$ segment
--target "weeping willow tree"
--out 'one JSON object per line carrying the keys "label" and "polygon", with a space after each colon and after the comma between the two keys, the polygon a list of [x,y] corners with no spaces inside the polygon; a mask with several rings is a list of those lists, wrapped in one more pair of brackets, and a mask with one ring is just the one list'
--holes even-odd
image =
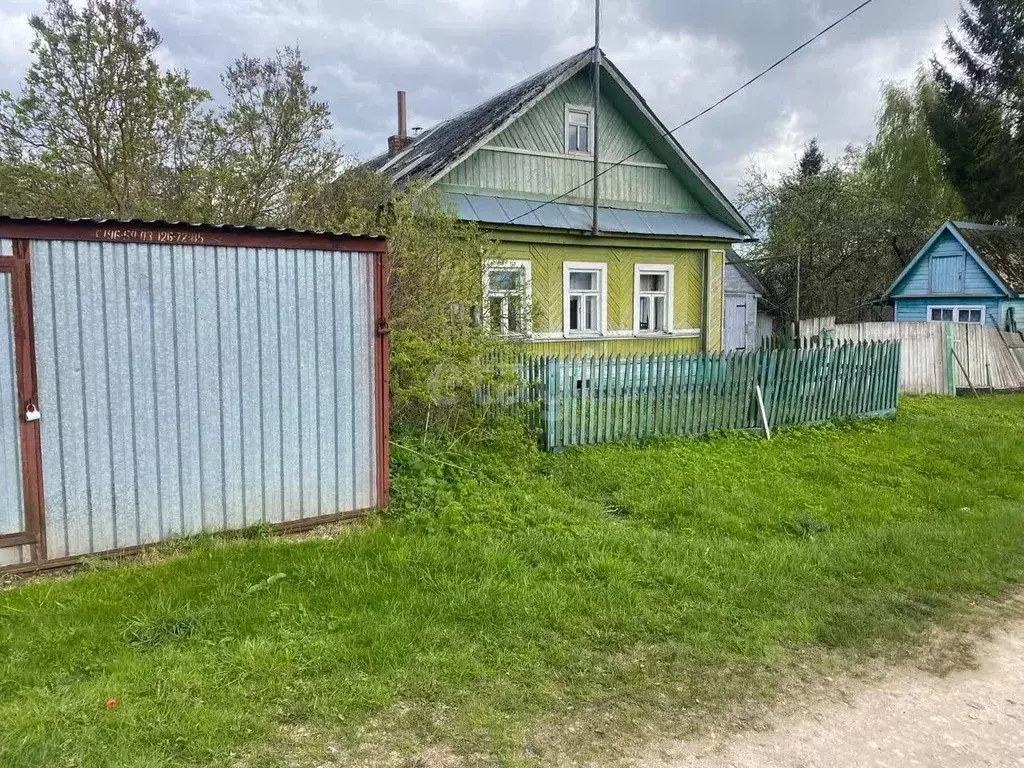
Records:
{"label": "weeping willow tree", "polygon": [[900,268],[908,263],[922,243],[944,220],[963,217],[964,210],[960,195],[946,177],[942,165],[942,152],[933,139],[929,126],[928,113],[938,94],[937,85],[923,70],[911,85],[888,83],[883,88],[883,103],[876,122],[876,137],[865,153],[862,168],[872,193],[878,198],[880,210],[885,216],[880,221]]}

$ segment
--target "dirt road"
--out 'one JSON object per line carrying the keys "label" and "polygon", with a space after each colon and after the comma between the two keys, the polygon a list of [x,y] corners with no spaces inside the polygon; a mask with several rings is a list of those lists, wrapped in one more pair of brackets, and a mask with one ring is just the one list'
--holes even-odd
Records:
{"label": "dirt road", "polygon": [[1024,620],[993,631],[990,640],[980,642],[977,649],[978,668],[953,672],[943,678],[915,668],[898,670],[879,681],[844,684],[841,694],[774,721],[769,729],[704,742],[661,745],[634,763],[639,768],[904,768],[915,765],[930,768],[989,766],[1024,768]]}

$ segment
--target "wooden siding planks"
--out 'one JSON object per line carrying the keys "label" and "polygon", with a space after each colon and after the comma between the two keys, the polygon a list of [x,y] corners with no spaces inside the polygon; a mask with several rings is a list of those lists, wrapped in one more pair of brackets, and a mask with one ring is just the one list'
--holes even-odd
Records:
{"label": "wooden siding planks", "polygon": [[[567,190],[580,186],[565,201],[588,203],[592,200],[592,185],[588,183],[593,174],[592,158],[585,155],[569,155],[565,153],[564,125],[566,105],[593,107],[593,100],[589,73],[581,73],[560,87],[511,124],[484,147],[440,179],[440,186],[454,191],[512,194],[545,198],[564,194]],[[612,97],[604,93],[601,102],[600,142],[602,169],[611,169],[600,178],[601,204],[611,207],[693,213],[705,213],[697,199],[667,167],[611,166],[628,158],[631,163],[663,164],[664,160],[653,151],[622,113]],[[489,151],[512,148],[518,152]]]}
{"label": "wooden siding planks", "polygon": [[[588,238],[580,237],[577,245],[554,243],[501,242],[495,245],[498,259],[529,260],[531,265],[533,308],[533,329],[539,333],[562,332],[563,310],[563,262],[570,261],[607,264],[608,288],[608,332],[633,331],[634,269],[636,264],[665,264],[674,266],[673,301],[673,323],[676,330],[700,329],[704,322],[702,280],[705,251],[694,249],[659,249],[593,245]],[[722,341],[723,285],[721,252],[713,261],[712,298],[712,349],[720,349]],[[655,344],[675,340],[654,338]]]}
{"label": "wooden siding planks", "polygon": [[527,347],[532,354],[570,356],[592,356],[626,354],[696,354],[700,348],[700,338],[675,337],[647,338],[636,338],[622,337],[599,339],[566,339],[530,341]]}
{"label": "wooden siding planks", "polygon": [[[533,151],[560,153],[564,151],[564,118],[566,105],[594,108],[593,92],[589,73],[580,73],[557,89],[509,126],[489,143],[493,146],[501,146]],[[631,159],[640,162],[659,163],[664,161],[646,143],[623,115],[610,95],[606,93],[601,97],[601,133],[602,157],[614,163],[635,154]]]}
{"label": "wooden siding planks", "polygon": [[961,296],[947,297],[899,298],[894,300],[894,320],[901,323],[920,322],[929,322],[929,316],[928,308],[932,306],[953,307],[985,307],[985,325],[992,327],[1001,327],[1004,319],[1004,312],[1000,311],[1001,302],[996,298],[986,298]]}
{"label": "wooden siding planks", "polygon": [[1000,295],[1004,293],[989,276],[978,262],[952,233],[946,231],[930,246],[928,250],[916,263],[891,294],[893,298],[961,295],[970,297]]}
{"label": "wooden siding planks", "polygon": [[[592,202],[592,186],[589,182],[593,174],[592,159],[582,156],[555,157],[493,151],[482,149],[449,172],[438,184],[438,189],[475,194],[495,194],[544,198],[553,198],[575,190],[561,199],[568,203],[586,204]],[[612,168],[610,162],[602,161],[602,175],[600,185],[601,205],[617,208],[704,214],[704,210],[668,169],[622,165]]]}
{"label": "wooden siding planks", "polygon": [[[954,390],[969,388],[969,382],[980,390],[1006,391],[1024,389],[1024,359],[1019,361],[1005,340],[1014,334],[1005,334],[988,326],[947,323],[895,322],[879,322],[842,325],[822,324],[837,342],[901,341],[899,387],[903,394],[954,394]],[[954,352],[966,370],[966,375],[954,358]],[[805,335],[804,343],[812,343],[812,339]]]}

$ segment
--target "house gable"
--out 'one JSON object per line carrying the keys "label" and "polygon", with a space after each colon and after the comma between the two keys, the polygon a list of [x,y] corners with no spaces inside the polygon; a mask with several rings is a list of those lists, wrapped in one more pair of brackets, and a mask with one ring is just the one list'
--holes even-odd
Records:
{"label": "house gable", "polygon": [[[491,140],[486,147],[505,147],[536,152],[564,154],[564,105],[593,107],[593,89],[590,74],[584,71],[577,74],[561,85]],[[640,137],[620,111],[607,89],[601,97],[601,157],[610,162],[621,161],[636,153],[630,160],[636,162],[661,164],[662,160]]]}
{"label": "house gable", "polygon": [[[586,205],[592,201],[593,157],[564,152],[565,114],[567,105],[593,108],[593,95],[589,73],[581,72],[560,86],[439,180],[440,190],[538,200],[554,198],[575,187],[580,187],[562,199],[565,203]],[[613,208],[699,214],[708,213],[660,156],[649,147],[621,110],[612,93],[604,93],[601,100],[600,151],[604,173],[599,182],[600,204]]]}
{"label": "house gable", "polygon": [[[425,132],[395,156],[381,155],[363,164],[365,168],[385,174],[401,189],[415,181],[438,186],[460,216],[489,225],[508,225],[590,231],[586,206],[592,202],[591,179],[594,164],[586,155],[574,156],[565,151],[564,140],[566,107],[590,105],[590,72],[593,48],[573,56],[517,84],[460,115]],[[703,238],[736,242],[753,237],[753,230],[721,191],[696,164],[611,61],[603,57],[602,66],[602,117],[599,135],[606,164],[600,182],[602,217],[610,226],[601,226],[602,233]],[[540,203],[546,208],[557,198],[563,210],[544,211],[551,216],[533,216]],[[546,111],[553,120],[542,119]]]}
{"label": "house gable", "polygon": [[921,250],[890,288],[887,295],[895,299],[934,296],[1006,296],[1007,292],[1005,288],[965,242],[953,226],[946,223]]}

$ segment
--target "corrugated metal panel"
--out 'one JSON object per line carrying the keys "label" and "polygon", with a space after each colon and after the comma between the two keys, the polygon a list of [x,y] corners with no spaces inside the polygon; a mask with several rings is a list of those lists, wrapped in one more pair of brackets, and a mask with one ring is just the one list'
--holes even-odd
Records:
{"label": "corrugated metal panel", "polygon": [[[20,413],[17,393],[13,317],[12,277],[10,273],[0,273],[0,535],[24,531],[24,514],[21,452],[19,434]],[[0,565],[10,564],[3,560],[11,556],[11,552],[0,549]]]}
{"label": "corrugated metal panel", "polygon": [[373,361],[372,259],[363,254],[299,250],[44,241],[32,243],[33,281],[42,435],[48,556],[54,558],[153,542],[175,535],[239,528],[259,522],[278,523],[367,508],[375,505],[375,439]]}
{"label": "corrugated metal panel", "polygon": [[[591,207],[562,203],[551,203],[544,205],[542,201],[455,192],[443,192],[442,199],[454,206],[461,219],[496,224],[514,223],[524,226],[587,231],[592,223]],[[676,213],[600,207],[601,231],[609,233],[715,238],[738,241],[744,239],[743,235],[707,214]]]}

